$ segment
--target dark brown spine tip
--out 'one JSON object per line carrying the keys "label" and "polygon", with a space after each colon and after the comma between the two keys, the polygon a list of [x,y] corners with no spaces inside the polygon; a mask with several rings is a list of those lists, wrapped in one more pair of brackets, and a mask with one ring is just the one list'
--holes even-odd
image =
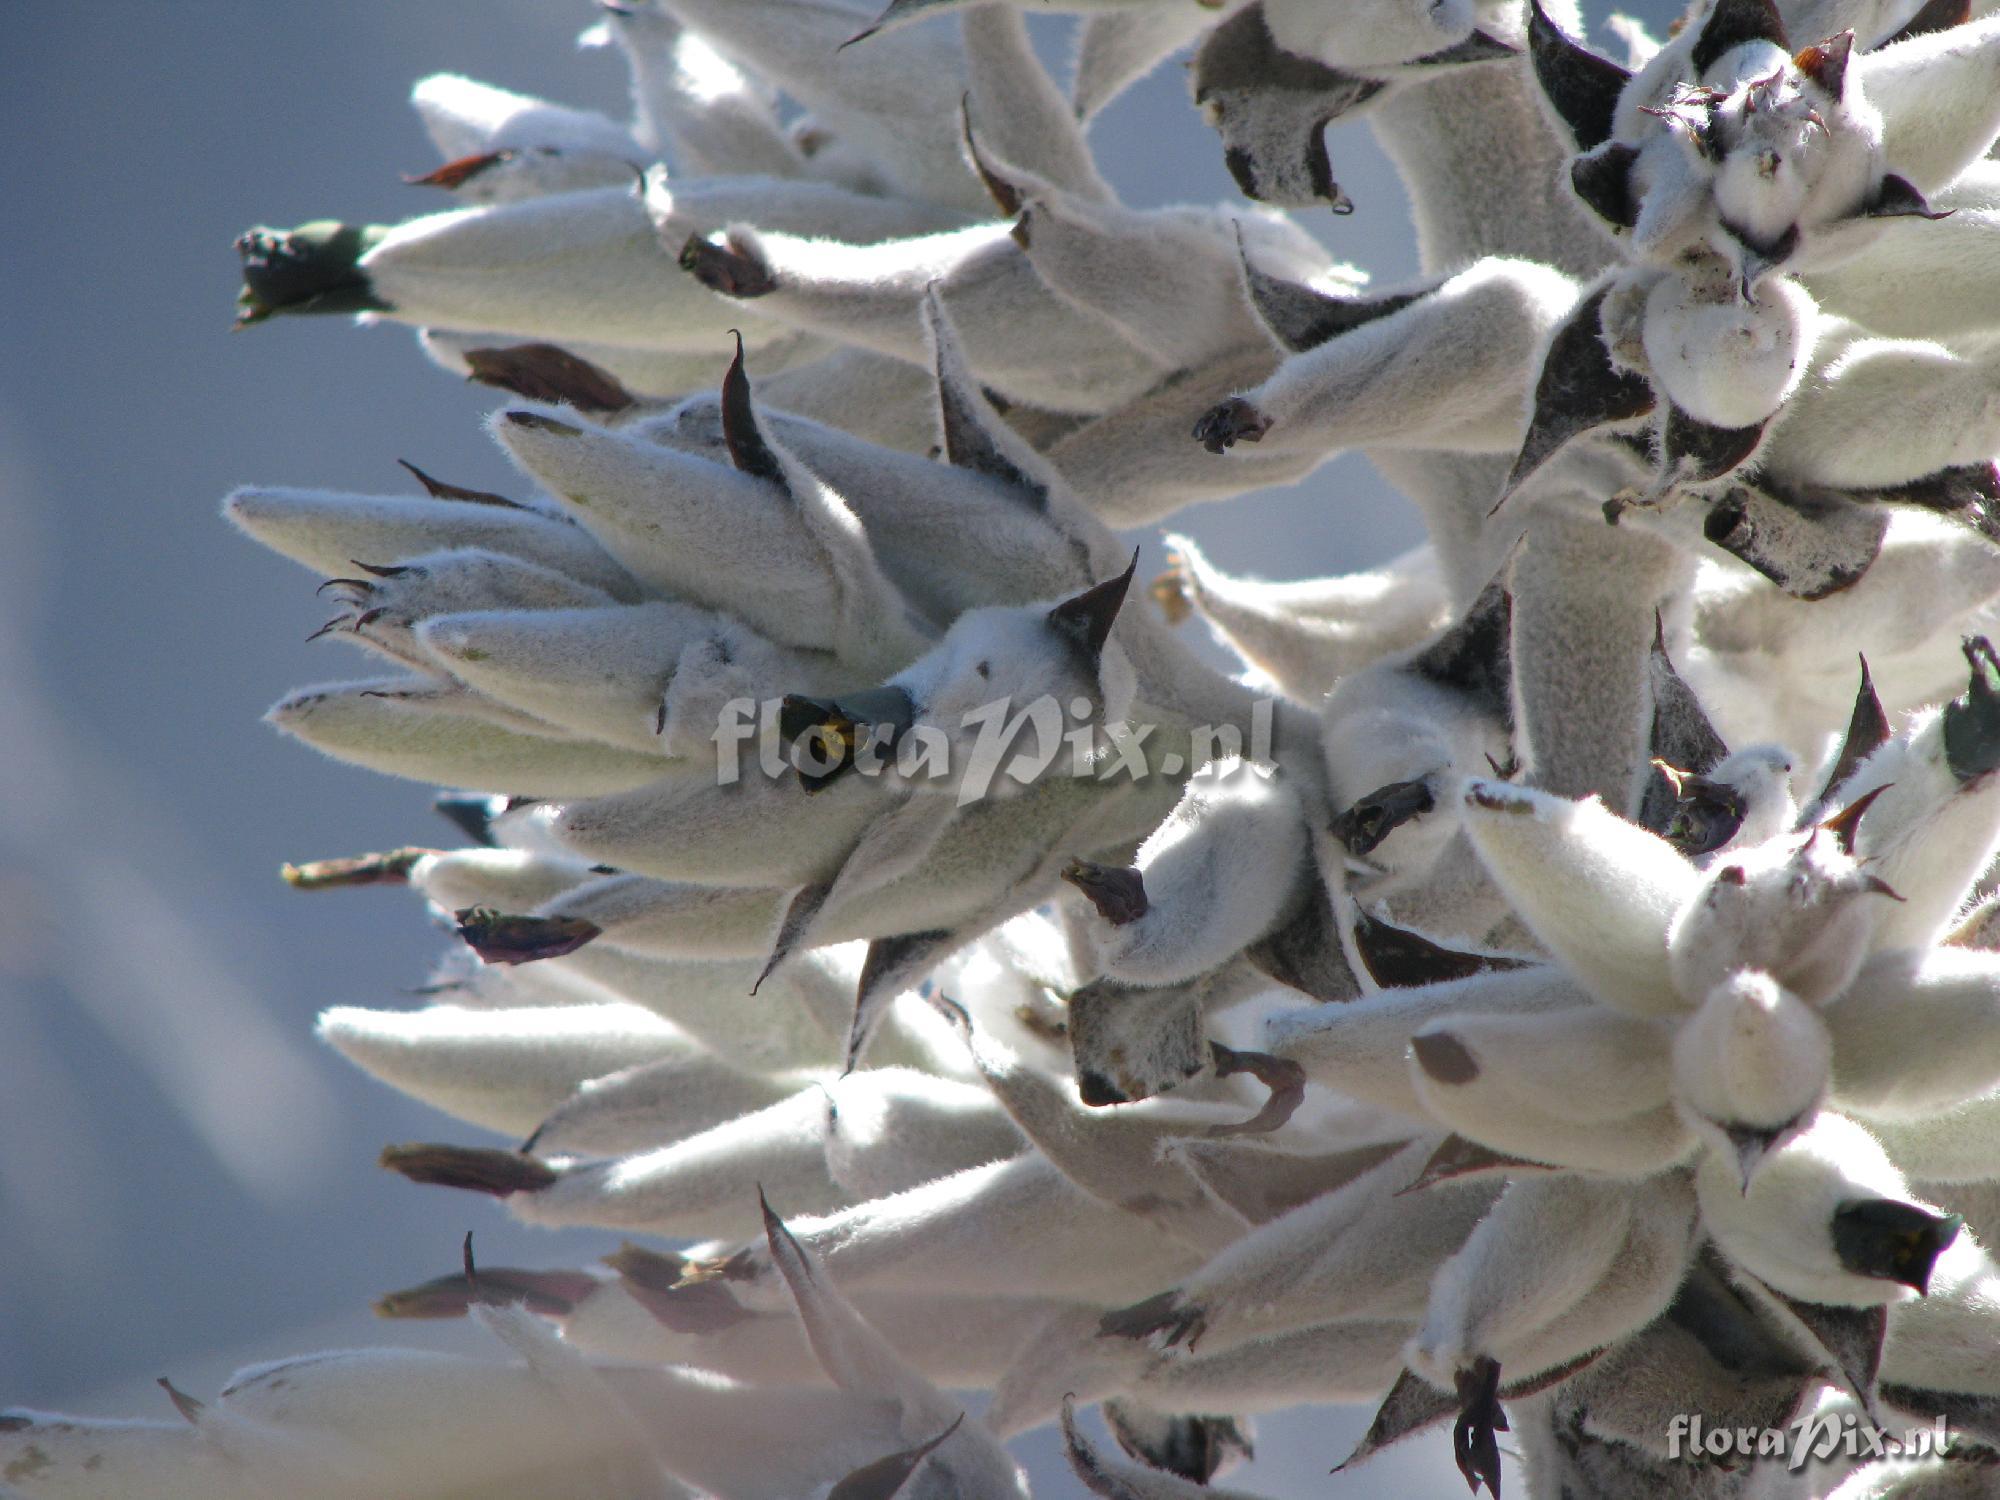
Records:
{"label": "dark brown spine tip", "polygon": [[680,250],[679,265],[705,286],[721,295],[741,299],[761,297],[775,291],[778,285],[767,264],[739,239],[733,236],[723,236],[719,241],[692,234]]}
{"label": "dark brown spine tip", "polygon": [[1082,859],[1072,859],[1061,872],[1061,878],[1082,893],[1099,915],[1114,928],[1128,925],[1146,915],[1150,907],[1141,872],[1135,868],[1106,866]]}
{"label": "dark brown spine tip", "polygon": [[451,484],[437,479],[407,460],[397,459],[397,463],[417,479],[431,498],[448,499],[515,509],[526,509],[518,503],[496,493],[481,491]]}
{"label": "dark brown spine tip", "polygon": [[632,408],[636,401],[615,377],[592,363],[550,343],[530,343],[468,350],[464,357],[472,380],[533,400],[571,405],[581,411],[608,414]]}
{"label": "dark brown spine tip", "polygon": [[1448,1032],[1423,1033],[1412,1038],[1411,1047],[1413,1056],[1424,1073],[1434,1081],[1451,1086],[1463,1086],[1479,1078],[1480,1070],[1476,1059],[1460,1040]]}
{"label": "dark brown spine tip", "polygon": [[379,1165],[419,1184],[451,1187],[503,1197],[519,1192],[541,1192],[558,1181],[558,1173],[541,1161],[505,1150],[434,1144],[413,1144],[385,1147],[379,1158]]}
{"label": "dark brown spine tip", "polygon": [[1785,51],[1791,50],[1782,19],[1773,0],[1718,0],[1701,27],[1690,57],[1691,66],[1696,74],[1703,74],[1726,52],[1737,46],[1754,41],[1765,41]]}
{"label": "dark brown spine tip", "polygon": [[1085,658],[1094,664],[1100,657],[1136,573],[1140,549],[1135,547],[1131,560],[1121,574],[1097,584],[1053,607],[1047,615],[1050,625],[1070,640]]}
{"label": "dark brown spine tip", "polygon": [[[963,140],[967,156],[1001,217],[1012,217],[1021,213],[1023,202],[1022,195],[1016,186],[998,173],[981,151],[973,129],[970,114],[970,93],[962,95],[960,116]],[[1026,248],[1024,239],[1019,242]]]}
{"label": "dark brown spine tip", "polygon": [[1210,453],[1220,455],[1238,442],[1257,443],[1268,431],[1273,422],[1244,398],[1232,397],[1211,408],[1196,421],[1192,430],[1193,437]]}
{"label": "dark brown spine tip", "polygon": [[686,1258],[672,1253],[655,1251],[627,1241],[617,1250],[602,1257],[602,1263],[619,1275],[626,1283],[661,1291],[670,1290],[681,1285],[688,1275],[690,1264]]}
{"label": "dark brown spine tip", "polygon": [[1873,788],[1856,799],[1841,811],[1823,820],[1818,826],[1833,834],[1842,851],[1851,856],[1855,851],[1855,842],[1861,820],[1872,805],[1894,783],[1887,783]]}
{"label": "dark brown spine tip", "polygon": [[457,933],[484,962],[492,964],[516,964],[561,957],[576,951],[600,935],[602,929],[585,919],[573,917],[545,917],[506,915],[488,908],[476,907],[456,911]]}
{"label": "dark brown spine tip", "polygon": [[493,167],[512,159],[516,152],[503,150],[465,155],[446,162],[426,173],[418,175],[405,174],[402,179],[406,185],[442,188],[454,191]]}
{"label": "dark brown spine tip", "polygon": [[407,847],[393,851],[283,865],[280,872],[284,881],[295,889],[310,890],[377,885],[407,885],[410,872],[417,862],[439,851],[418,847]]}
{"label": "dark brown spine tip", "polygon": [[734,353],[720,386],[720,410],[725,448],[735,469],[754,477],[784,484],[782,465],[763,437],[757,419],[751,383],[747,374],[744,346],[740,331],[732,329]]}
{"label": "dark brown spine tip", "polygon": [[461,1270],[411,1288],[382,1295],[372,1304],[376,1316],[387,1319],[430,1320],[462,1317],[475,1301],[493,1304],[523,1304],[532,1312],[548,1318],[563,1318],[600,1285],[596,1278],[581,1270],[543,1270],[479,1267],[475,1286]]}

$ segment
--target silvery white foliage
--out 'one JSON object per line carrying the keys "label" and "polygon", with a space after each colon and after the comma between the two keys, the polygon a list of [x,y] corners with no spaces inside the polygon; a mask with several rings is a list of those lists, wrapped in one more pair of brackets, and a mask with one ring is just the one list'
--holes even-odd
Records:
{"label": "silvery white foliage", "polygon": [[[632,70],[629,123],[443,75],[415,94],[458,207],[389,227],[323,222],[245,235],[241,320],[320,311],[415,323],[433,359],[507,393],[489,429],[522,476],[506,496],[415,473],[421,497],[251,487],[227,504],[239,528],[325,578],[342,611],[324,626],[406,674],[305,690],[272,710],[277,726],[349,762],[460,789],[440,805],[476,848],[400,850],[288,869],[294,885],[409,884],[463,943],[418,1010],[328,1012],[322,1036],[379,1079],[511,1144],[391,1147],[403,1175],[498,1197],[516,1217],[648,1235],[587,1268],[473,1268],[384,1298],[386,1316],[476,1316],[518,1363],[352,1353],[255,1373],[170,1425],[0,1417],[0,1461],[18,1494],[1013,1496],[1026,1484],[999,1439],[1057,1420],[1093,1494],[1196,1495],[1248,1446],[1238,1418],[1308,1400],[1378,1403],[1354,1462],[1443,1423],[1467,1483],[1497,1491],[1510,1420],[1535,1494],[1975,1494],[2000,1443],[1992,1199],[2000,973],[1986,916],[2000,832],[2000,491],[1991,363],[2000,25],[1909,0],[1699,0],[1664,41],[1620,20],[1621,61],[1587,49],[1582,15],[1529,3],[1079,2],[1073,87],[1057,85],[1010,3],[661,0],[613,5],[597,27]],[[1298,476],[1353,446],[1419,506],[1428,542],[1370,575],[1277,584],[1229,575],[1185,541],[1149,596],[1113,528]],[[1191,88],[1248,203],[1130,209],[1090,153],[1086,121],[1146,68],[1191,44]],[[1944,1461],[1735,1473],[1668,1454],[1671,1418],[1778,1427],[1825,1401],[1887,1423],[1951,1421]],[[1319,247],[1312,213],[1349,211],[1322,128],[1365,117],[1409,188],[1422,263],[1369,279]],[[1054,705],[1070,755],[983,744],[976,719]],[[1171,629],[1197,612],[1275,698],[1200,662]],[[1125,1460],[1082,1435],[1074,1405],[1100,1404]],[[981,1425],[956,1392],[993,1391]]]}

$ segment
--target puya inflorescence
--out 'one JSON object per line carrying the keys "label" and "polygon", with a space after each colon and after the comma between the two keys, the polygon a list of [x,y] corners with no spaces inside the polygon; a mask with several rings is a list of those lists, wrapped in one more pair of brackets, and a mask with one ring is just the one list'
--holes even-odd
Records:
{"label": "puya inflorescence", "polygon": [[[1975,1497],[2000,1486],[2000,928],[1990,884],[2000,840],[2000,366],[2000,19],[1953,0],[1698,0],[1665,39],[1614,16],[1615,57],[1541,0],[1075,0],[1074,83],[1059,90],[1008,3],[664,0],[607,5],[597,33],[630,63],[633,113],[622,122],[446,75],[415,90],[458,207],[389,227],[326,222],[244,235],[240,321],[321,311],[411,323],[433,360],[507,393],[489,427],[526,487],[379,497],[257,486],[227,501],[237,527],[329,579],[329,635],[372,652],[381,674],[292,694],[271,722],[337,758],[430,783],[468,843],[290,866],[295,885],[408,884],[460,938],[419,1010],[329,1010],[323,1038],[381,1080],[511,1144],[398,1144],[382,1160],[409,1179],[493,1195],[518,1219],[635,1236],[586,1268],[461,1268],[382,1299],[387,1317],[477,1317],[511,1359],[354,1350],[257,1368],[157,1424],[0,1415],[9,1494],[999,1497],[1027,1492],[1005,1438],[1056,1421],[1083,1486],[1111,1497],[1217,1496],[1260,1411],[1324,1401],[1376,1406],[1354,1465],[1410,1434],[1447,1426],[1464,1480],[1498,1494],[1505,1431],[1533,1495]],[[1429,542],[1372,574],[1276,584],[1223,574],[1184,538],[1149,593],[1115,530],[1296,477],[1354,448],[1420,507]],[[1091,158],[1088,120],[1135,78],[1187,48],[1191,88],[1245,197],[1217,207],[1128,208]],[[1365,119],[1408,186],[1422,267],[1384,290],[1300,227],[1348,211],[1324,128]],[[1719,1432],[1944,1430],[1935,1452],[1676,1447],[1692,1418]],[[1243,664],[1218,672],[1175,629],[1196,615]],[[1077,1426],[1098,1405],[1122,1457]]]}

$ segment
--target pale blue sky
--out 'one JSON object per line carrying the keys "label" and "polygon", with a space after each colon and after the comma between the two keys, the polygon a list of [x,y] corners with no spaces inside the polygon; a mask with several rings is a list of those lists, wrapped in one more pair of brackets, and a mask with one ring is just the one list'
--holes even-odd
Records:
{"label": "pale blue sky", "polygon": [[[260,712],[289,687],[358,670],[351,650],[302,639],[324,617],[307,574],[245,542],[217,518],[220,497],[241,481],[405,490],[397,457],[479,488],[517,484],[477,427],[488,402],[423,361],[406,330],[294,319],[231,335],[235,233],[323,216],[390,221],[447,205],[399,179],[436,161],[405,101],[412,81],[439,69],[617,110],[624,85],[616,59],[571,47],[591,8],[561,0],[367,0],[302,8],[252,0],[9,5],[0,64],[0,267],[0,916],[0,1403],[161,1410],[154,1375],[205,1395],[232,1362],[321,1344],[428,1336],[367,1321],[368,1298],[447,1269],[471,1226],[487,1260],[550,1263],[598,1252],[597,1238],[514,1231],[486,1205],[413,1188],[372,1165],[385,1141],[473,1134],[372,1084],[309,1039],[312,1014],[330,1003],[401,1004],[441,942],[408,896],[366,891],[303,897],[277,881],[280,862],[447,838],[422,789],[329,763],[258,724]],[[1224,566],[1293,577],[1388,557],[1419,536],[1414,512],[1349,459],[1289,497],[1206,508],[1181,521]],[[1096,134],[1111,179],[1136,203],[1234,198],[1219,152],[1171,66],[1104,118]],[[1335,134],[1337,176],[1359,205],[1352,218],[1307,217],[1338,251],[1390,283],[1415,271],[1400,189],[1361,128]],[[1270,1425],[1259,1483],[1318,1495],[1358,1429],[1355,1414]],[[1460,1493],[1445,1449],[1430,1444],[1414,1467],[1426,1492]],[[1379,1467],[1371,1482],[1411,1494]]]}

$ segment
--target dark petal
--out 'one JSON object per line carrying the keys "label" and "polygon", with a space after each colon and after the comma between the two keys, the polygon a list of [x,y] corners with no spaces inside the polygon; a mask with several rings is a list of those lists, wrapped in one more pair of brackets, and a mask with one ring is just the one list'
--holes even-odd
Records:
{"label": "dark petal", "polygon": [[1986,636],[1966,637],[1961,646],[1971,671],[1967,691],[1947,704],[1943,712],[1943,734],[1947,764],[1962,784],[2000,767],[2000,660]]}
{"label": "dark petal", "polygon": [[1372,979],[1383,988],[1412,987],[1466,978],[1479,973],[1528,967],[1530,960],[1452,950],[1413,931],[1397,927],[1357,906],[1353,930],[1356,951]]}
{"label": "dark petal", "polygon": [[1571,440],[1599,426],[1638,419],[1653,410],[1656,401],[1649,381],[1613,365],[1600,333],[1600,316],[1607,289],[1601,287],[1583,299],[1556,331],[1537,381],[1533,412],[1525,438],[1503,488],[1502,501]]}
{"label": "dark petal", "polygon": [[1860,679],[1849,721],[1838,755],[1814,805],[1827,804],[1853,773],[1890,737],[1890,728],[1886,713],[1874,688],[1867,662],[1864,655],[1860,660]]}
{"label": "dark petal", "polygon": [[2000,464],[1989,462],[1948,467],[1897,486],[1856,493],[1884,503],[1915,505],[1966,525],[1991,541],[2000,543]]}
{"label": "dark petal", "polygon": [[1369,793],[1336,816],[1329,825],[1329,831],[1353,856],[1362,857],[1373,851],[1396,828],[1431,811],[1436,803],[1429,782],[1420,780],[1393,783]]}
{"label": "dark petal", "polygon": [[1139,553],[1136,547],[1131,560],[1123,573],[1093,586],[1053,607],[1047,617],[1049,624],[1073,646],[1083,660],[1095,668],[1135,575]]}
{"label": "dark petal", "polygon": [[1723,53],[1744,43],[1763,40],[1789,52],[1791,48],[1781,16],[1772,0],[1718,0],[1702,27],[1691,54],[1691,63],[1695,74],[1705,73]]}
{"label": "dark petal", "polygon": [[1294,353],[1313,349],[1331,339],[1406,308],[1428,294],[1428,290],[1375,296],[1338,296],[1261,271],[1243,251],[1240,225],[1236,234],[1245,282],[1254,311],[1280,344]]}
{"label": "dark petal", "polygon": [[551,343],[527,343],[518,345],[467,350],[464,356],[473,380],[538,401],[568,404],[589,413],[613,413],[633,407],[635,400],[616,378],[593,364]]}
{"label": "dark petal", "polygon": [[1409,664],[1408,670],[1430,682],[1462,694],[1473,704],[1511,730],[1513,719],[1511,644],[1512,596],[1506,581],[1511,564],[1504,564],[1462,616]]}
{"label": "dark petal", "polygon": [[1196,421],[1191,434],[1208,452],[1219,455],[1238,442],[1259,442],[1272,423],[1246,400],[1240,397],[1231,397],[1208,410]]}
{"label": "dark petal", "polygon": [[856,1008],[845,1052],[845,1072],[853,1071],[884,1014],[897,995],[914,986],[959,943],[955,934],[946,930],[934,930],[871,940],[857,985]]}
{"label": "dark petal", "polygon": [[726,236],[718,242],[692,234],[680,250],[678,263],[705,286],[721,295],[741,299],[761,297],[777,289],[777,283],[768,266],[744,244]]}
{"label": "dark petal", "polygon": [[458,936],[487,964],[517,964],[565,956],[579,949],[601,934],[601,929],[585,919],[573,917],[541,917],[500,913],[490,908],[474,907],[454,913]]}
{"label": "dark petal", "polygon": [[1150,908],[1141,872],[1137,868],[1108,866],[1081,859],[1072,859],[1060,873],[1060,877],[1081,892],[1100,916],[1113,927],[1122,927],[1144,916]]}
{"label": "dark petal", "polygon": [[388,1146],[380,1153],[379,1165],[420,1184],[446,1186],[503,1197],[519,1192],[540,1192],[559,1180],[556,1171],[537,1159],[513,1151],[434,1144]]}
{"label": "dark petal", "polygon": [[1533,0],[1528,33],[1529,53],[1538,84],[1557,116],[1565,123],[1577,150],[1590,151],[1610,139],[1618,100],[1631,75],[1623,68],[1565,36],[1547,14],[1538,0]]}
{"label": "dark petal", "polygon": [[1631,190],[1631,170],[1638,156],[1636,148],[1613,141],[1573,159],[1570,166],[1570,184],[1577,197],[1603,220],[1617,228],[1630,229],[1636,224],[1637,210]]}
{"label": "dark petal", "polygon": [[1837,100],[1842,97],[1848,66],[1855,43],[1854,31],[1849,29],[1798,51],[1793,59],[1797,69]]}
{"label": "dark petal", "polygon": [[[1653,703],[1647,750],[1652,759],[1694,774],[1706,773],[1729,754],[1727,746],[1708,718],[1698,698],[1679,675],[1666,648],[1663,622],[1656,612],[1656,632],[1649,659],[1649,685]],[[1636,820],[1651,831],[1663,832],[1670,824],[1680,796],[1656,765],[1648,773]]]}
{"label": "dark petal", "polygon": [[1360,108],[1386,88],[1384,81],[1347,73],[1280,49],[1272,39],[1260,4],[1250,4],[1211,31],[1195,56],[1192,79],[1197,102],[1209,110],[1223,138],[1226,164],[1247,197],[1284,206],[1326,205],[1338,214],[1351,211],[1352,205],[1335,183],[1323,135],[1325,124]]}
{"label": "dark petal", "polygon": [[1680,484],[1698,484],[1721,478],[1745,462],[1757,448],[1768,422],[1737,428],[1724,428],[1705,423],[1670,403],[1663,433],[1663,455],[1667,470]]}

